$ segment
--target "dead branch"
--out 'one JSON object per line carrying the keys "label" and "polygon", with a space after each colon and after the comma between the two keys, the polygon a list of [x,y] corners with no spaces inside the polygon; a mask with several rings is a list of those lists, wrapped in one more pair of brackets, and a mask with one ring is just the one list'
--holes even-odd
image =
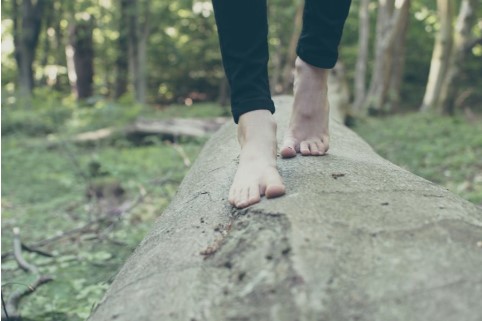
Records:
{"label": "dead branch", "polygon": [[31,272],[29,273],[37,274],[39,273],[37,267],[26,262],[22,255],[21,250],[22,252],[22,247],[20,239],[20,229],[16,226],[13,230],[14,237],[13,242],[13,250],[15,259],[19,267],[26,272]]}
{"label": "dead branch", "polygon": [[15,259],[20,268],[26,272],[36,275],[35,281],[23,289],[15,291],[10,295],[6,303],[3,300],[3,295],[2,298],[2,303],[3,307],[2,312],[2,320],[20,320],[20,314],[18,308],[22,299],[36,291],[37,288],[53,280],[52,276],[41,275],[37,267],[33,264],[28,263],[22,256],[22,246],[20,238],[20,229],[16,226],[13,230],[14,237],[13,244],[13,251]]}
{"label": "dead branch", "polygon": [[176,143],[172,143],[169,141],[165,141],[168,145],[172,146],[176,152],[180,155],[183,160],[184,165],[187,167],[188,167],[191,165],[191,161],[182,147],[182,146]]}

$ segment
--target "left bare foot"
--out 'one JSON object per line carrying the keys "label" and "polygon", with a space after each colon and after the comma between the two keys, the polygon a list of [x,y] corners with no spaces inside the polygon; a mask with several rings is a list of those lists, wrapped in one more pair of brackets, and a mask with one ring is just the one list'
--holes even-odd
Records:
{"label": "left bare foot", "polygon": [[229,202],[234,206],[238,208],[244,208],[260,201],[261,196],[265,195],[268,198],[273,198],[285,194],[285,187],[276,165],[277,144],[276,143],[276,123],[270,111],[266,110],[255,110],[246,113],[240,116],[238,124],[238,139],[241,146],[240,160],[239,165],[229,192]]}
{"label": "left bare foot", "polygon": [[292,113],[289,128],[285,136],[283,146],[281,150],[281,156],[285,158],[295,157],[298,152],[305,156],[311,155],[316,156],[324,155],[329,147],[329,134],[328,130],[329,118],[329,105],[327,97],[327,82],[329,70],[312,66],[302,60],[298,57],[295,63],[294,100]]}

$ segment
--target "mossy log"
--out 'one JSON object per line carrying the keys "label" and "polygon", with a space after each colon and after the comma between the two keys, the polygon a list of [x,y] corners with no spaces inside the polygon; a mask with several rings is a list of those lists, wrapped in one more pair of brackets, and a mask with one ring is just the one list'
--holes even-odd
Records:
{"label": "mossy log", "polygon": [[[479,321],[482,314],[482,210],[439,186],[415,175],[378,156],[365,141],[337,121],[331,121],[331,147],[327,156],[278,159],[278,165],[287,187],[287,196],[267,200],[243,210],[232,209],[227,200],[228,190],[237,166],[239,149],[233,122],[226,124],[209,141],[181,185],[175,198],[118,274],[106,295],[93,312],[90,321],[124,320],[149,321],[168,320],[191,321],[252,320],[405,321],[450,320]],[[280,141],[287,125],[292,97],[277,97],[276,101]]]}

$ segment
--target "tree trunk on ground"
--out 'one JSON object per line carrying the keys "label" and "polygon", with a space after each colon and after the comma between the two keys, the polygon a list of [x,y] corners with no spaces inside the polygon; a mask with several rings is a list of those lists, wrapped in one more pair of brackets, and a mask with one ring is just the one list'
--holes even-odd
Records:
{"label": "tree trunk on ground", "polygon": [[129,67],[131,75],[131,79],[135,94],[136,101],[141,104],[145,103],[147,87],[146,58],[147,41],[149,33],[149,1],[144,1],[126,0],[126,9],[129,16],[127,21],[128,25]]}
{"label": "tree trunk on ground", "polygon": [[476,20],[475,10],[476,0],[463,0],[460,9],[455,27],[454,42],[447,69],[446,76],[442,84],[440,92],[440,98],[439,102],[440,106],[440,111],[445,114],[453,114],[458,87],[455,81],[458,77],[466,55],[468,48],[473,41],[472,34],[472,28]]}
{"label": "tree trunk on ground", "polygon": [[125,21],[128,21],[129,15],[128,11],[129,9],[129,5],[128,0],[121,0],[120,3],[119,33],[119,37],[117,42],[118,46],[118,50],[116,62],[117,75],[116,80],[114,97],[117,99],[127,92],[128,78],[129,52],[128,26]]}
{"label": "tree trunk on ground", "polygon": [[354,96],[353,111],[359,113],[365,99],[366,91],[366,86],[367,68],[369,52],[369,37],[370,25],[369,8],[370,0],[361,0],[359,6],[359,30],[358,53],[355,71],[354,89],[355,87]]}
{"label": "tree trunk on ground", "polygon": [[73,21],[69,27],[69,44],[66,50],[68,65],[69,78],[71,82],[71,86],[74,94],[78,100],[82,100],[91,97],[93,93],[93,61],[94,57],[93,38],[93,19],[91,16],[86,14],[86,19],[84,20]]}
{"label": "tree trunk on ground", "polygon": [[420,110],[423,111],[434,110],[440,102],[442,84],[446,76],[452,45],[452,20],[454,9],[453,1],[443,0],[437,0],[437,7],[440,24],[440,29],[437,34],[432,55],[429,74],[423,101]]}
{"label": "tree trunk on ground", "polygon": [[[237,167],[239,150],[234,123],[228,122],[206,145],[179,188],[176,196],[115,278],[109,289],[88,320],[199,321],[247,320],[300,321],[326,320],[403,321],[435,320],[440,321],[478,321],[482,312],[481,299],[482,261],[480,243],[482,239],[482,209],[448,191],[381,158],[358,136],[337,122],[331,122],[331,148],[327,156],[316,158],[302,157],[277,163],[284,177],[288,195],[270,200],[262,199],[260,203],[242,210],[233,209],[227,202],[228,190]],[[292,98],[275,97],[280,138],[288,125]]]}
{"label": "tree trunk on ground", "polygon": [[13,0],[12,8],[14,23],[14,50],[18,71],[18,75],[19,97],[28,99],[31,95],[34,87],[33,68],[33,64],[41,27],[43,8],[45,1],[38,1],[34,4],[31,0],[22,0],[21,10],[16,0]]}

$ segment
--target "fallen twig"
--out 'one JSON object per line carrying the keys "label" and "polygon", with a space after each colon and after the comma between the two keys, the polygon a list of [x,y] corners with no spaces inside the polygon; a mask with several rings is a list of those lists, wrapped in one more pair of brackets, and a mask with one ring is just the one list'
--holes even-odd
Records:
{"label": "fallen twig", "polygon": [[13,244],[13,251],[15,259],[20,268],[25,271],[36,275],[36,280],[24,289],[15,291],[11,294],[6,302],[4,301],[2,292],[2,319],[11,320],[20,320],[20,315],[18,308],[21,300],[35,291],[40,286],[53,280],[52,276],[41,275],[37,267],[33,264],[28,263],[22,256],[22,246],[20,238],[20,229],[16,226],[13,230],[14,237]]}
{"label": "fallen twig", "polygon": [[188,167],[191,165],[191,161],[182,147],[182,146],[176,143],[172,143],[169,141],[165,141],[167,144],[171,146],[176,150],[183,160],[184,165],[187,167]]}

